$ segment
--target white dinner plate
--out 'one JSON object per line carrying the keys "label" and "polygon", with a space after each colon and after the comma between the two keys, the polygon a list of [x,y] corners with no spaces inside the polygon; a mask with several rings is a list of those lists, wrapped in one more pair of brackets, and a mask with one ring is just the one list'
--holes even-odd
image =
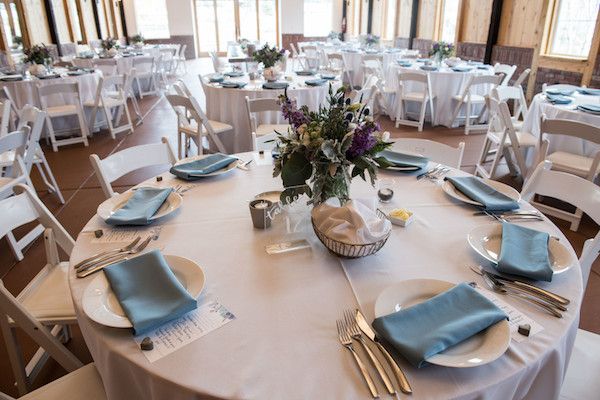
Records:
{"label": "white dinner plate", "polygon": [[[449,367],[465,368],[483,365],[495,360],[505,353],[510,343],[510,328],[507,320],[502,320],[473,336],[427,359],[428,363]],[[415,279],[400,282],[385,289],[378,297],[375,304],[375,317],[381,317],[423,302],[454,287],[455,283],[430,279]]]}
{"label": "white dinner plate", "polygon": [[[131,328],[132,324],[126,316],[111,288],[106,278],[104,273],[99,273],[85,289],[82,300],[83,310],[89,318],[98,323],[106,326],[120,328]],[[205,276],[201,267],[189,259],[172,255],[164,255],[169,266],[177,278],[188,292],[194,298],[198,298],[205,284]]]}
{"label": "white dinner plate", "polygon": [[[234,161],[225,167],[213,172],[201,175],[193,175],[194,178],[198,178],[209,177],[223,174],[227,173],[236,168],[240,161],[239,159],[235,159]],[[190,157],[179,161],[175,164],[178,165],[183,164],[197,160],[207,157],[209,155],[200,155],[198,156]]]}
{"label": "white dinner plate", "polygon": [[[130,190],[107,199],[98,206],[97,211],[98,216],[105,221],[118,210],[123,207],[135,192],[135,191]],[[179,208],[182,202],[182,197],[177,192],[172,191],[165,201],[152,217],[148,219],[152,221],[156,220],[170,214]]]}
{"label": "white dinner plate", "polygon": [[[502,224],[493,223],[477,227],[470,232],[467,238],[470,245],[477,253],[492,263],[497,264],[501,248],[502,236]],[[569,250],[555,238],[551,237],[548,243],[550,264],[554,274],[559,274],[567,270],[571,267],[573,261]]]}
{"label": "white dinner plate", "polygon": [[[513,188],[503,183],[492,180],[487,179],[483,179],[483,182],[497,191],[507,196],[517,202],[519,202],[521,198],[520,193]],[[455,188],[453,184],[447,180],[443,182],[442,187],[443,191],[451,197],[457,200],[465,203],[483,207],[483,204],[480,203],[471,199]]]}

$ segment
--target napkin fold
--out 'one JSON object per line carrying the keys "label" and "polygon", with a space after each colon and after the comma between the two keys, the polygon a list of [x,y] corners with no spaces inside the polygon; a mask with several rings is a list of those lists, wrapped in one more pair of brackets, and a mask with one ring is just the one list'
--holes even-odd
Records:
{"label": "napkin fold", "polygon": [[320,86],[326,83],[328,81],[324,79],[309,79],[305,81],[305,84],[309,86]]}
{"label": "napkin fold", "polygon": [[240,82],[228,81],[224,81],[220,83],[220,86],[224,88],[235,88],[240,89],[246,86],[248,84],[245,82]]}
{"label": "napkin fold", "polygon": [[135,335],[142,334],[160,326],[169,321],[177,318],[197,308],[197,301],[189,294],[170,269],[165,259],[158,249],[130,259],[116,263],[104,268],[105,275],[111,287],[123,310],[133,326]]}
{"label": "napkin fold", "polygon": [[586,112],[595,113],[600,113],[600,105],[596,104],[582,104],[577,107],[577,108],[582,111]]}
{"label": "napkin fold", "polygon": [[427,359],[471,337],[501,320],[508,318],[505,313],[489,300],[467,284],[462,283],[428,300],[397,312],[374,319],[373,328],[413,365],[420,368],[427,364]]}
{"label": "napkin fold", "polygon": [[321,79],[330,80],[334,80],[336,79],[336,75],[334,74],[325,74],[321,73],[320,75]]}
{"label": "napkin fold", "polygon": [[470,199],[477,202],[482,203],[486,211],[507,211],[517,209],[519,208],[518,202],[499,192],[476,177],[472,176],[468,176],[464,177],[446,177],[445,180],[449,181],[454,187]]}
{"label": "napkin fold", "polygon": [[228,72],[225,72],[224,75],[230,77],[240,77],[245,75],[244,72],[240,71],[232,71]]}
{"label": "napkin fold", "polygon": [[184,180],[192,180],[201,178],[204,175],[214,172],[223,168],[234,162],[237,158],[219,153],[216,153],[197,160],[176,165],[170,169],[170,173]]}
{"label": "napkin fold", "polygon": [[547,92],[546,97],[551,103],[556,104],[570,104],[573,100],[572,98],[565,96],[567,95],[562,95],[558,94],[556,95],[548,94]]}
{"label": "napkin fold", "polygon": [[133,195],[128,200],[125,205],[113,213],[105,222],[110,225],[147,225],[151,223],[150,219],[162,205],[166,200],[172,191],[172,188],[160,189],[162,188],[141,187],[135,191]]}
{"label": "napkin fold", "polygon": [[578,90],[581,94],[597,96],[600,96],[600,89],[586,88],[579,88]]}
{"label": "napkin fold", "polygon": [[289,85],[288,83],[284,82],[265,82],[262,87],[265,89],[284,89],[288,87]]}
{"label": "napkin fold", "polygon": [[557,95],[564,96],[571,96],[574,92],[574,90],[570,89],[565,89],[547,88],[545,92],[546,95],[555,96],[559,96]]}
{"label": "napkin fold", "polygon": [[549,233],[539,231],[509,223],[504,222],[502,225],[502,240],[501,249],[498,262],[496,269],[501,272],[513,275],[522,276],[533,280],[552,281],[553,271],[550,264],[548,247]]}
{"label": "napkin fold", "polygon": [[296,74],[300,76],[310,76],[315,75],[315,72],[313,71],[302,70],[300,71],[295,71]]}
{"label": "napkin fold", "polygon": [[455,72],[468,72],[472,70],[474,68],[470,66],[456,66],[451,69]]}
{"label": "napkin fold", "polygon": [[317,229],[331,239],[351,244],[367,244],[379,241],[384,238],[391,231],[391,222],[384,218],[378,216],[376,210],[377,201],[374,199],[349,200],[345,205],[340,207],[333,198],[314,208],[312,212],[312,218]]}
{"label": "napkin fold", "polygon": [[439,68],[435,66],[426,65],[422,65],[420,68],[421,70],[428,71],[437,71]]}
{"label": "napkin fold", "polygon": [[388,160],[395,167],[403,168],[407,168],[406,172],[410,172],[422,169],[426,167],[429,161],[427,157],[420,156],[407,154],[386,150],[384,150],[377,155],[382,156]]}
{"label": "napkin fold", "polygon": [[224,81],[224,77],[221,75],[214,75],[209,77],[209,82],[214,83],[219,83]]}

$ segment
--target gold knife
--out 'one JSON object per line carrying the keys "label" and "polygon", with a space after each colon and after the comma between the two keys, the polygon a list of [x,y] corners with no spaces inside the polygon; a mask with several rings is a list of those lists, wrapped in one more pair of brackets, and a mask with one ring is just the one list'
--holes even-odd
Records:
{"label": "gold knife", "polygon": [[393,371],[399,384],[400,389],[403,393],[412,394],[412,389],[404,373],[393,358],[380,342],[375,332],[367,322],[362,313],[357,308],[356,312],[355,319],[360,329],[369,339],[375,343],[386,359]]}

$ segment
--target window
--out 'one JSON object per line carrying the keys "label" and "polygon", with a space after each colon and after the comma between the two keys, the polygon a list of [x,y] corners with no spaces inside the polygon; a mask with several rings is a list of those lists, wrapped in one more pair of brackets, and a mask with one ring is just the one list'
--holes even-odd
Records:
{"label": "window", "polygon": [[546,53],[550,55],[564,56],[582,58],[587,58],[590,49],[600,5],[600,0],[555,0],[552,17],[552,21]]}
{"label": "window", "polygon": [[455,41],[457,22],[458,18],[460,1],[458,0],[443,0],[443,6],[441,24],[442,22],[440,39],[446,42],[450,43],[454,43]]}
{"label": "window", "polygon": [[68,12],[70,20],[73,37],[74,42],[82,42],[83,38],[80,20],[79,11],[77,4],[77,0],[68,0],[67,4],[68,6]]}
{"label": "window", "polygon": [[332,31],[333,23],[332,25],[333,17],[333,0],[304,0],[304,37],[323,37],[328,35]]}
{"label": "window", "polygon": [[383,14],[384,22],[384,27],[382,33],[382,38],[386,40],[391,40],[395,39],[395,34],[396,18],[398,14],[397,6],[398,2],[395,0],[384,0],[384,16]]}
{"label": "window", "polygon": [[147,39],[159,39],[170,38],[168,16],[166,4],[166,0],[135,0],[135,14],[138,33],[142,34]]}

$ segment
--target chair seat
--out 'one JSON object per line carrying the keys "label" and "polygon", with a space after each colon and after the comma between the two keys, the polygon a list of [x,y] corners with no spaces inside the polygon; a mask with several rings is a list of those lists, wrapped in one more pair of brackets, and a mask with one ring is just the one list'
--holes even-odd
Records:
{"label": "chair seat", "polygon": [[14,178],[8,177],[0,177],[0,190],[1,192],[3,187],[12,183],[14,183]]}
{"label": "chair seat", "polygon": [[583,177],[587,176],[592,166],[593,158],[587,157],[581,155],[560,151],[550,154],[545,158],[553,163],[552,169],[570,173]]}
{"label": "chair seat", "polygon": [[[120,99],[111,97],[104,97],[103,102],[104,100],[104,106],[111,108],[120,106],[124,105],[124,101]],[[84,106],[87,107],[95,107],[95,104],[96,106],[95,100],[91,100],[84,102]]]}
{"label": "chair seat", "polygon": [[22,400],[60,400],[64,399],[77,400],[105,400],[107,397],[103,385],[102,380],[94,364],[92,363],[80,368],[34,391],[27,394],[19,398]]}
{"label": "chair seat", "polygon": [[[518,140],[521,147],[536,147],[538,140],[535,136],[528,132],[516,131],[516,135]],[[494,143],[498,144],[501,139],[502,132],[488,132],[487,134],[489,139],[493,141]],[[511,146],[511,142],[510,137],[507,136],[505,145],[508,147]]]}
{"label": "chair seat", "polygon": [[[11,150],[0,154],[0,168],[8,167],[13,165],[14,161],[15,154],[14,150]],[[40,155],[35,154],[33,158],[33,163],[42,163],[42,159],[38,156]]]}
{"label": "chair seat", "polygon": [[78,113],[78,109],[76,105],[66,104],[66,105],[47,107],[45,110],[50,117],[57,117],[77,114]]}
{"label": "chair seat", "polygon": [[260,137],[261,136],[268,135],[273,133],[276,131],[280,133],[284,133],[288,131],[289,125],[287,124],[261,124],[257,127],[256,131],[256,135]]}
{"label": "chair seat", "polygon": [[574,400],[593,399],[597,397],[600,392],[600,381],[597,377],[598,370],[600,370],[600,335],[599,335],[580,329],[578,329],[570,360],[559,398],[561,400]]}
{"label": "chair seat", "polygon": [[427,96],[426,93],[422,92],[411,92],[403,94],[402,98],[405,100],[413,101],[417,101],[421,102],[424,101]]}
{"label": "chair seat", "polygon": [[232,126],[222,122],[211,120],[208,121],[216,133],[220,133],[228,131],[233,131],[233,127]]}
{"label": "chair seat", "polygon": [[[485,103],[485,96],[475,94],[471,94],[471,103]],[[461,100],[463,103],[467,103],[467,96],[464,97],[464,100],[460,95],[456,95],[452,97],[454,98],[453,99],[460,102]]]}
{"label": "chair seat", "polygon": [[55,267],[51,267],[46,266],[17,297],[23,306],[39,321],[68,320],[76,320],[75,312],[70,293],[68,282],[68,262],[62,262]]}

